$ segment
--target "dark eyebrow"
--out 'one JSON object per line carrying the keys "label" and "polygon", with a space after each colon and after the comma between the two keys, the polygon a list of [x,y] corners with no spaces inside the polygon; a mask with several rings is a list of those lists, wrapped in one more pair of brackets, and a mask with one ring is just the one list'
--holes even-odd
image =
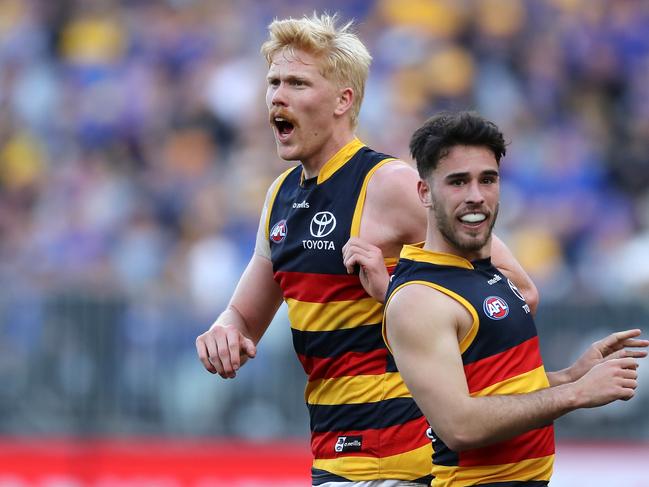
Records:
{"label": "dark eyebrow", "polygon": [[[455,173],[448,174],[445,178],[445,180],[451,180],[467,178],[470,176],[470,172],[459,172]],[[499,177],[499,171],[491,169],[481,172],[479,177],[489,176]]]}
{"label": "dark eyebrow", "polygon": [[453,173],[449,174],[443,179],[448,180],[467,178],[470,174],[468,172],[460,172],[456,173]]}

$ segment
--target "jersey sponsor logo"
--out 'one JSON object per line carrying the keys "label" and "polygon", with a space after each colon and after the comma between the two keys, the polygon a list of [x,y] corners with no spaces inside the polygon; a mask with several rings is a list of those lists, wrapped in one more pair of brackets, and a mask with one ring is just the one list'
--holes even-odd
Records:
{"label": "jersey sponsor logo", "polygon": [[491,319],[496,320],[500,320],[504,318],[508,315],[509,311],[509,306],[503,298],[496,296],[491,296],[486,298],[483,304],[483,309],[486,315]]}
{"label": "jersey sponsor logo", "polygon": [[327,240],[302,240],[303,248],[310,250],[335,250],[335,246],[333,241]]}
{"label": "jersey sponsor logo", "polygon": [[286,238],[287,234],[287,225],[286,220],[281,220],[275,224],[272,228],[270,232],[270,240],[275,243],[280,243]]}
{"label": "jersey sponsor logo", "polygon": [[525,298],[515,285],[510,279],[507,279],[508,284],[513,293],[517,296],[520,300],[525,301]]}
{"label": "jersey sponsor logo", "polygon": [[432,427],[429,427],[426,431],[426,433],[425,433],[428,439],[430,439],[432,443],[435,443],[437,440],[437,438],[433,432]]}
{"label": "jersey sponsor logo", "polygon": [[497,274],[494,274],[494,278],[490,279],[487,281],[489,285],[492,285],[502,280],[501,276]]}
{"label": "jersey sponsor logo", "polygon": [[358,435],[359,436],[339,436],[336,443],[334,447],[334,451],[339,453],[344,452],[361,451],[362,445],[362,436]]}
{"label": "jersey sponsor logo", "polygon": [[307,201],[303,201],[299,203],[294,202],[292,205],[292,208],[295,209],[307,209],[309,208],[309,204]]}
{"label": "jersey sponsor logo", "polygon": [[328,235],[335,229],[336,225],[336,218],[331,212],[327,211],[322,211],[316,213],[313,217],[310,224],[310,232],[313,237],[320,238],[324,237]]}

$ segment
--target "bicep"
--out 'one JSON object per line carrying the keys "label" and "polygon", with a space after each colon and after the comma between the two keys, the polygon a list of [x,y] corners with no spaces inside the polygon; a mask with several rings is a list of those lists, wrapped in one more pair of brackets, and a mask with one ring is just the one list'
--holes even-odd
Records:
{"label": "bicep", "polygon": [[372,177],[368,185],[367,194],[361,228],[361,236],[373,225],[381,229],[380,236],[371,243],[379,244],[386,257],[393,257],[398,255],[402,245],[424,241],[426,229],[426,212],[418,197],[417,188],[418,177],[416,171],[402,161],[393,161],[380,168]]}
{"label": "bicep", "polygon": [[453,417],[469,394],[463,367],[458,341],[458,319],[464,319],[463,313],[467,313],[459,304],[435,290],[416,285],[410,285],[392,298],[386,311],[386,333],[394,354],[397,366],[405,382],[416,401],[437,433],[443,437],[446,430],[453,422]]}
{"label": "bicep", "polygon": [[239,282],[228,306],[234,308],[243,320],[249,337],[257,343],[271,322],[282,301],[282,292],[280,287],[273,277],[272,262],[268,259],[258,255],[253,255]]}

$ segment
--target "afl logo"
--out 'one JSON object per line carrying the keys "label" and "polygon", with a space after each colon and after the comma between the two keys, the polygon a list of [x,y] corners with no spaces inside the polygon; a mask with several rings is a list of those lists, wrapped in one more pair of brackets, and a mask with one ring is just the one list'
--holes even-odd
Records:
{"label": "afl logo", "polygon": [[483,304],[483,309],[486,315],[490,318],[494,320],[500,320],[504,318],[508,315],[509,311],[509,307],[507,303],[501,298],[497,296],[491,296],[486,298]]}
{"label": "afl logo", "polygon": [[285,238],[287,234],[287,227],[286,220],[281,220],[273,226],[270,232],[270,240],[275,243],[281,243]]}
{"label": "afl logo", "polygon": [[327,211],[323,211],[315,214],[312,219],[310,225],[310,232],[313,237],[321,238],[327,236],[335,229],[336,225],[336,218],[331,212]]}

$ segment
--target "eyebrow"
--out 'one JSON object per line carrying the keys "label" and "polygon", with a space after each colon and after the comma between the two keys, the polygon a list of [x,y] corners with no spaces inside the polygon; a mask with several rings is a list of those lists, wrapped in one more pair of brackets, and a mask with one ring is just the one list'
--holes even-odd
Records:
{"label": "eyebrow", "polygon": [[[290,82],[295,81],[308,82],[309,80],[307,77],[299,75],[291,74],[284,76],[283,80]],[[266,77],[268,81],[273,80],[277,80],[275,79],[281,80],[282,78],[280,75],[276,74],[270,74]]]}
{"label": "eyebrow", "polygon": [[[468,172],[458,172],[456,173],[452,173],[445,176],[445,180],[449,180],[469,177],[470,173]],[[480,177],[489,176],[494,176],[498,177],[500,173],[496,170],[490,169],[491,170],[486,170],[480,173]]]}

